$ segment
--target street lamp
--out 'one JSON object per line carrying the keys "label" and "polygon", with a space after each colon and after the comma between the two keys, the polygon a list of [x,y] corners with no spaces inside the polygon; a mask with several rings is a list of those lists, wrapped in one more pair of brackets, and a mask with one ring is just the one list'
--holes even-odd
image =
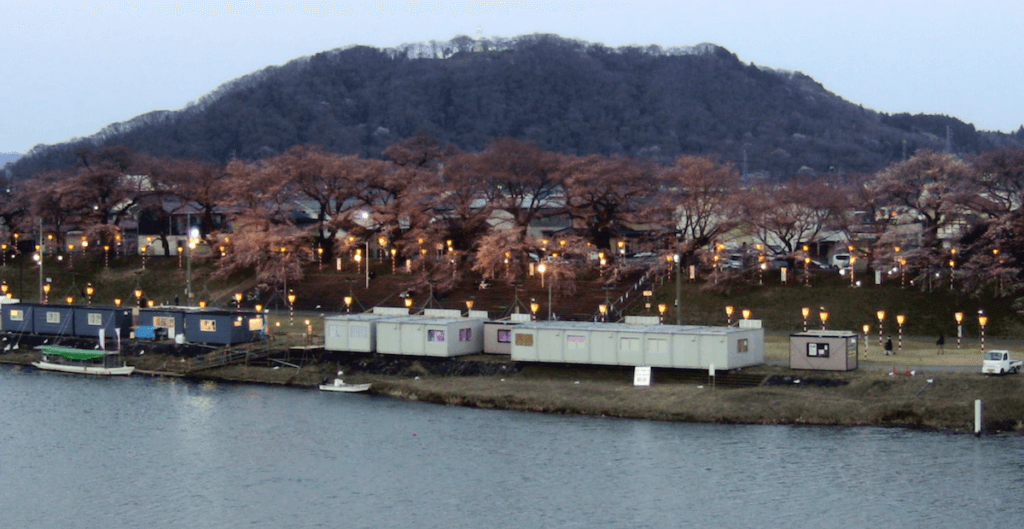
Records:
{"label": "street lamp", "polygon": [[867,357],[869,348],[869,343],[868,334],[870,330],[870,326],[868,324],[864,324],[862,327],[864,338],[864,354],[865,358]]}
{"label": "street lamp", "polygon": [[122,303],[122,299],[120,298],[116,298],[112,301],[114,301],[116,307],[120,307]]}
{"label": "street lamp", "polygon": [[67,296],[65,300],[68,305],[69,305],[73,304],[74,300],[73,296]]}
{"label": "street lamp", "polygon": [[236,302],[236,310],[240,310],[240,304],[242,300],[243,296],[243,294],[239,292],[234,294],[234,298]]}
{"label": "street lamp", "polygon": [[810,313],[810,308],[806,307],[801,308],[801,312],[803,320],[803,331],[807,333],[808,324],[808,320]]}
{"label": "street lamp", "polygon": [[537,268],[537,271],[541,274],[542,280],[542,288],[544,288],[545,281],[544,277],[547,270],[547,267],[545,263],[540,263]]}
{"label": "street lamp", "polygon": [[731,327],[731,322],[732,316],[734,312],[734,307],[732,306],[726,306],[725,308],[725,312],[727,315],[727,326]]}
{"label": "street lamp", "polygon": [[599,305],[599,311],[601,315],[602,322],[606,322],[607,320],[607,315],[609,308],[608,304],[603,303]]}
{"label": "street lamp", "polygon": [[664,315],[667,310],[667,304],[663,303],[659,303],[658,305],[659,319],[659,323],[663,324],[664,322]]}
{"label": "street lamp", "polygon": [[953,315],[957,324],[957,350],[961,349],[962,335],[962,323],[964,315],[963,312],[957,312]]}
{"label": "street lamp", "polygon": [[[43,303],[48,305],[48,295],[51,289],[51,285],[49,283],[45,283],[43,287],[44,295],[44,299]],[[3,285],[3,290],[6,295],[6,289],[7,291],[6,285]]]}
{"label": "street lamp", "polygon": [[88,283],[86,288],[87,300],[87,305],[91,305],[91,298],[94,294],[95,290],[92,284]]}
{"label": "street lamp", "polygon": [[188,306],[192,304],[193,293],[191,276],[192,266],[192,257],[200,237],[200,232],[198,227],[191,227],[188,234],[187,249],[187,262],[186,285],[186,294]]}
{"label": "street lamp", "polygon": [[539,309],[539,303],[533,302],[530,303],[530,308],[533,320],[536,320],[536,314]]}
{"label": "street lamp", "polygon": [[985,328],[988,322],[988,316],[984,315],[982,311],[979,311],[980,338],[981,352],[984,356],[985,346]]}
{"label": "street lamp", "polygon": [[343,299],[344,303],[346,307],[346,314],[350,314],[351,309],[351,305],[353,300],[352,296],[345,296]]}
{"label": "street lamp", "polygon": [[883,324],[886,312],[884,310],[880,310],[876,312],[876,316],[879,322],[878,333],[879,340],[879,344],[881,347],[883,338],[882,339],[883,333]]}
{"label": "street lamp", "polygon": [[143,295],[143,290],[139,288],[138,288],[134,290],[134,294],[137,300],[138,305],[141,309],[142,306],[141,301],[141,299]]}
{"label": "street lamp", "polygon": [[898,351],[902,353],[902,341],[903,325],[905,321],[905,315],[899,314],[896,317],[898,325]]}
{"label": "street lamp", "polygon": [[293,325],[294,321],[294,303],[296,299],[296,295],[290,290],[287,296],[289,305],[290,321],[289,326]]}
{"label": "street lamp", "polygon": [[751,314],[751,310],[749,309],[743,309],[741,312],[743,319],[746,320],[750,318]]}
{"label": "street lamp", "polygon": [[819,318],[821,322],[822,326],[822,330],[826,330],[826,324],[829,317],[829,313],[825,310],[822,308],[819,312]]}

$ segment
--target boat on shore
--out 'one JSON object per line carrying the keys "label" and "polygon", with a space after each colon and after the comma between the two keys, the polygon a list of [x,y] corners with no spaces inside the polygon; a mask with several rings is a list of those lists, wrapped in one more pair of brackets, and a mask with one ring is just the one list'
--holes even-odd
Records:
{"label": "boat on shore", "polygon": [[135,370],[135,366],[128,366],[121,358],[119,351],[91,350],[49,345],[38,346],[42,353],[41,359],[32,363],[37,369],[70,373],[109,376],[124,376],[129,375]]}
{"label": "boat on shore", "polygon": [[323,384],[318,385],[321,391],[346,392],[349,393],[363,392],[367,391],[371,387],[371,383],[359,384],[349,384],[344,382],[342,378],[343,372],[339,371],[336,377],[332,383],[327,383],[326,378]]}

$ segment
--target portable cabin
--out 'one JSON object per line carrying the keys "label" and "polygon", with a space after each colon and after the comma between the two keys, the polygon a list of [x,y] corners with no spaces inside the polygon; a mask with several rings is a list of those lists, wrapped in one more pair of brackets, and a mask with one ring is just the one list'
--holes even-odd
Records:
{"label": "portable cabin", "polygon": [[185,330],[184,334],[186,342],[197,343],[227,345],[257,341],[263,336],[264,326],[263,315],[252,311],[203,310],[186,312],[185,317]]}
{"label": "portable cabin", "polygon": [[151,327],[155,329],[161,328],[166,330],[166,335],[168,339],[174,339],[179,334],[184,333],[185,327],[185,314],[196,311],[187,307],[173,307],[165,306],[163,307],[143,308],[139,310],[138,326],[143,327]]}
{"label": "portable cabin", "polygon": [[69,305],[36,305],[33,311],[33,332],[37,334],[60,335],[74,335],[75,330],[74,321],[75,306]]}
{"label": "portable cabin", "polygon": [[435,318],[420,316],[408,316],[379,320],[377,324],[377,352],[387,354],[445,357],[450,357],[482,353],[483,349],[483,328],[484,320],[475,318]]}
{"label": "portable cabin", "polygon": [[325,316],[324,321],[325,351],[376,352],[377,322],[381,320],[395,317],[396,316],[367,313]]}
{"label": "portable cabin", "polygon": [[796,333],[790,335],[790,369],[834,371],[846,371],[858,369],[858,336],[854,331],[832,330],[821,330]]}
{"label": "portable cabin", "polygon": [[75,306],[74,311],[74,335],[82,337],[98,337],[101,329],[106,337],[113,337],[119,334],[122,339],[130,336],[133,324],[132,309],[119,307],[89,306]]}
{"label": "portable cabin", "polygon": [[17,302],[4,302],[0,307],[0,325],[5,332],[26,333],[33,333],[33,317],[34,305]]}
{"label": "portable cabin", "polygon": [[735,369],[764,363],[764,332],[760,327],[753,328],[661,325],[634,325],[615,323],[545,321],[526,323],[513,327],[511,353],[512,360],[538,362],[661,367],[687,369],[706,369],[713,365],[718,369]]}
{"label": "portable cabin", "polygon": [[493,354],[511,355],[512,331],[520,322],[501,320],[499,321],[485,321],[483,329],[484,337],[484,353]]}

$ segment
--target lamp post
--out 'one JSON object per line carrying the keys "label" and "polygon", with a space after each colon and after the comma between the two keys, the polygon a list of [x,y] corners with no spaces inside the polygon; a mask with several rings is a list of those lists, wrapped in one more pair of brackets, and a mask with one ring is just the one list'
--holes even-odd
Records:
{"label": "lamp post", "polygon": [[601,315],[602,322],[607,322],[607,315],[609,307],[608,304],[603,303],[599,305],[599,311]]}
{"label": "lamp post", "polygon": [[236,310],[240,310],[240,304],[243,297],[243,294],[239,292],[234,294],[234,299],[236,302]]}
{"label": "lamp post", "polygon": [[346,313],[349,314],[351,313],[351,305],[353,300],[352,296],[345,296],[343,299],[344,303],[346,307]]}
{"label": "lamp post", "polygon": [[751,310],[749,309],[742,309],[741,314],[744,320],[748,320],[750,318],[751,314]]}
{"label": "lamp post", "polygon": [[867,357],[869,348],[869,340],[868,335],[870,330],[870,326],[868,324],[864,324],[862,327],[864,338],[864,356]]}
{"label": "lamp post", "polygon": [[676,292],[676,325],[682,325],[682,309],[681,305],[682,301],[681,262],[681,255],[677,252],[673,257],[675,268],[676,283],[675,288]]}
{"label": "lamp post", "polygon": [[116,307],[120,308],[120,307],[122,303],[122,299],[120,298],[116,298],[112,301],[114,301]]}
{"label": "lamp post", "polygon": [[539,309],[539,304],[535,302],[531,302],[530,305],[531,314],[531,318],[532,320],[536,320],[536,314]]}
{"label": "lamp post", "polygon": [[659,303],[658,306],[659,318],[659,322],[660,324],[664,324],[664,315],[667,310],[667,304],[663,303]]}
{"label": "lamp post", "polygon": [[803,320],[803,332],[807,332],[808,328],[808,320],[810,313],[810,308],[806,307],[801,308],[801,312]]}
{"label": "lamp post", "polygon": [[879,322],[878,332],[879,342],[880,347],[883,341],[883,324],[885,316],[885,310],[880,310],[876,312],[876,316]]}
{"label": "lamp post", "polygon": [[902,341],[903,325],[905,321],[905,315],[899,314],[896,317],[898,325],[898,350],[901,354],[902,350]]}
{"label": "lamp post", "polygon": [[289,305],[290,321],[289,325],[292,326],[294,323],[294,303],[296,299],[296,295],[292,291],[288,291],[287,297]]}
{"label": "lamp post", "polygon": [[146,267],[146,257],[149,246],[144,246],[140,248],[140,252],[142,256],[142,268],[145,269]]}
{"label": "lamp post", "polygon": [[192,274],[192,256],[195,250],[200,234],[198,227],[190,227],[188,235],[187,248],[187,262],[186,285],[186,292],[187,304],[191,305],[193,297],[192,280],[191,278]]}
{"label": "lamp post", "polygon": [[855,265],[857,258],[851,255],[850,258],[850,286],[853,287],[855,286]]}
{"label": "lamp post", "polygon": [[66,297],[65,300],[68,305],[72,305],[74,301],[74,297],[69,295],[69,296]]}
{"label": "lamp post", "polygon": [[819,310],[819,318],[821,322],[822,326],[822,330],[826,330],[826,327],[827,321],[829,317],[829,313],[823,308]]}
{"label": "lamp post", "polygon": [[957,349],[959,350],[961,349],[962,335],[962,323],[964,315],[963,312],[957,312],[953,315],[957,324]]}
{"label": "lamp post", "polygon": [[731,324],[732,316],[734,312],[734,307],[732,306],[726,306],[725,308],[725,312],[727,315],[727,327],[731,327]]}
{"label": "lamp post", "polygon": [[103,246],[104,252],[104,266],[105,268],[109,267],[109,255],[110,247],[109,245],[105,245]]}
{"label": "lamp post", "polygon": [[86,288],[87,300],[87,305],[91,305],[91,299],[95,291],[94,286],[90,283],[88,283]]}
{"label": "lamp post", "polygon": [[[45,283],[43,287],[44,297],[43,303],[48,305],[48,295],[52,287],[49,283]],[[7,289],[5,284],[3,289],[5,294]]]}
{"label": "lamp post", "polygon": [[547,270],[547,267],[545,263],[540,263],[537,268],[537,270],[540,274],[542,279],[542,285],[541,283],[542,288],[544,288],[545,280],[545,274]]}
{"label": "lamp post", "polygon": [[142,306],[141,299],[143,295],[143,290],[139,288],[134,289],[134,294],[137,300],[138,307],[141,308]]}
{"label": "lamp post", "polygon": [[984,315],[982,311],[979,311],[980,340],[981,352],[984,356],[985,348],[985,328],[988,322],[988,316]]}

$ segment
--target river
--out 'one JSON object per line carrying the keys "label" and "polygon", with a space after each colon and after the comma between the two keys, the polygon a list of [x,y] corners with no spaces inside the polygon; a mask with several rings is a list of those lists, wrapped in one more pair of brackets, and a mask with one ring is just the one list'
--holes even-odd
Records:
{"label": "river", "polygon": [[252,385],[203,383],[141,377],[106,379],[41,372],[22,367],[0,366],[0,519],[5,527],[203,528],[252,527],[438,528],[835,527],[1020,527],[1024,513],[1024,437],[954,435],[889,429],[689,424],[535,414],[438,406],[373,396]]}

